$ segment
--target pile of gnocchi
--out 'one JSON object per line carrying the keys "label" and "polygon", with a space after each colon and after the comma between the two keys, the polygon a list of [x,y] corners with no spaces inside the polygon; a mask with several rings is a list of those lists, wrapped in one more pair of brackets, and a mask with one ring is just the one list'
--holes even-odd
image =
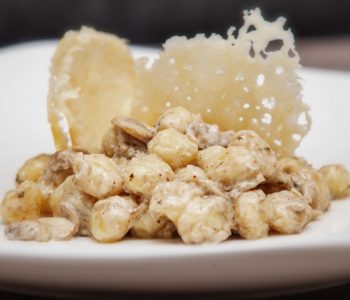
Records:
{"label": "pile of gnocchi", "polygon": [[167,239],[179,237],[187,244],[218,243],[238,235],[246,239],[256,239],[266,237],[272,232],[284,234],[300,233],[306,226],[329,208],[332,199],[347,197],[350,193],[350,174],[342,165],[329,165],[316,170],[302,158],[292,157],[278,157],[268,143],[252,130],[220,131],[219,125],[206,123],[199,114],[194,114],[182,107],[172,107],[163,112],[154,128],[125,116],[116,116],[102,140],[100,153],[92,153],[77,147],[57,152],[51,155],[42,154],[29,160],[19,169],[16,179],[16,188],[6,193],[1,204],[1,213],[7,239],[30,241],[68,240],[78,236],[88,236],[99,242],[106,243],[119,241],[128,236],[146,239],[160,238]]}

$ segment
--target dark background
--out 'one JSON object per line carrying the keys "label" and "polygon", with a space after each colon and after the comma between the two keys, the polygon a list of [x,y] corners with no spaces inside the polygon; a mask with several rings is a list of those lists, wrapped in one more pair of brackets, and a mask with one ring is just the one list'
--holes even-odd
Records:
{"label": "dark background", "polygon": [[67,29],[78,28],[83,24],[93,26],[98,29],[115,33],[128,39],[133,43],[155,44],[163,42],[167,37],[176,34],[192,35],[199,32],[211,33],[216,32],[224,34],[230,25],[240,25],[242,21],[242,10],[249,8],[260,7],[267,18],[272,20],[281,15],[286,16],[288,20],[288,26],[292,28],[297,37],[322,37],[350,35],[350,0],[265,0],[261,1],[237,0],[119,0],[0,0],[0,45],[36,39],[56,38],[61,36]]}
{"label": "dark background", "polygon": [[82,25],[89,25],[101,30],[111,32],[127,39],[132,43],[159,46],[167,38],[173,35],[193,35],[199,32],[225,34],[228,28],[233,25],[239,28],[242,23],[242,10],[251,8],[260,7],[266,19],[273,20],[282,15],[287,17],[287,26],[292,29],[296,37],[297,49],[301,55],[301,63],[307,66],[346,70],[350,70],[350,0],[263,0],[259,1],[243,0],[0,0],[0,47],[15,43],[41,39],[60,38],[67,29],[78,29]]}

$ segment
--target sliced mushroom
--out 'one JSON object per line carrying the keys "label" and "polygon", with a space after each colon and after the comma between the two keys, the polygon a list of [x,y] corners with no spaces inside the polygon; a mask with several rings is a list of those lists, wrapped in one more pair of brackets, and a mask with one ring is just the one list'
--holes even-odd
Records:
{"label": "sliced mushroom", "polygon": [[64,218],[52,217],[47,218],[40,218],[36,220],[25,221],[19,222],[15,222],[10,224],[5,227],[5,234],[9,240],[33,241],[44,242],[51,240],[58,240],[56,241],[68,240],[72,238],[74,234],[74,225],[68,220]]}
{"label": "sliced mushroom", "polygon": [[219,145],[221,145],[223,147],[228,147],[228,146],[233,138],[234,138],[235,134],[236,133],[232,130],[227,130],[229,131],[223,131],[219,133]]}
{"label": "sliced mushroom", "polygon": [[147,125],[130,118],[122,116],[116,116],[112,121],[112,123],[115,127],[120,129],[127,133],[129,135],[145,143],[148,143],[153,137],[155,133],[155,130],[151,127]]}
{"label": "sliced mushroom", "polygon": [[193,183],[199,186],[203,190],[206,195],[214,195],[222,197],[225,197],[224,188],[219,182],[211,180],[207,177],[204,171],[200,168],[196,166],[190,165],[185,166],[187,167],[177,170],[175,179],[181,181],[189,183]]}
{"label": "sliced mushroom", "polygon": [[64,151],[59,151],[51,155],[49,162],[48,167],[39,182],[41,182],[42,185],[51,186],[54,188],[58,186],[69,176],[73,174],[72,164],[74,157],[74,153],[65,149]]}
{"label": "sliced mushroom", "polygon": [[211,146],[218,145],[220,142],[219,132],[219,128],[218,125],[214,124],[209,124],[202,122],[198,121],[194,121],[189,125],[187,129],[186,134],[189,138],[191,140],[197,144],[200,150],[205,149]]}
{"label": "sliced mushroom", "polygon": [[74,176],[71,176],[66,179],[64,183],[59,186],[52,194],[50,198],[50,205],[53,211],[53,215],[56,217],[62,217],[67,219],[71,221],[75,226],[75,230],[81,235],[85,236],[90,234],[90,225],[89,221],[92,208],[96,200],[95,198],[78,190],[75,185],[75,180],[76,180]]}
{"label": "sliced mushroom", "polygon": [[73,160],[73,153],[67,150],[63,150],[65,151],[59,151],[55,153],[51,156],[49,164],[49,168],[52,172],[63,171],[71,169],[72,164]]}
{"label": "sliced mushroom", "polygon": [[109,157],[120,158],[125,158],[130,159],[134,157],[137,153],[142,152],[147,152],[147,144],[133,137],[122,130],[118,128],[112,127],[106,133],[103,138],[102,143],[102,152]]}
{"label": "sliced mushroom", "polygon": [[12,223],[6,226],[4,231],[7,238],[11,240],[32,241],[45,242],[50,239],[50,235],[47,228],[38,222],[34,220],[27,220],[25,221]]}

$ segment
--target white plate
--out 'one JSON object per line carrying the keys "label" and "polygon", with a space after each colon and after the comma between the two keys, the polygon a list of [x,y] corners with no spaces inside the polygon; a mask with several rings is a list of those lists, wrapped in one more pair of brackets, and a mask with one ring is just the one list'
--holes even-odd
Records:
{"label": "white plate", "polygon": [[[218,245],[191,246],[182,244],[178,241],[142,240],[129,240],[114,244],[99,244],[87,238],[79,238],[69,242],[38,243],[7,241],[0,227],[0,283],[44,287],[118,291],[123,290],[142,291],[227,290],[249,292],[264,289],[290,288],[322,284],[350,279],[350,200],[334,201],[329,212],[313,223],[301,234],[289,236],[274,236],[257,241],[231,240]],[[0,195],[13,186],[15,171],[29,157],[38,153],[54,151],[46,118],[46,101],[49,61],[54,49],[54,42],[38,42],[20,45],[0,50],[0,126],[1,148]],[[300,74],[304,80],[305,98],[311,105],[314,123],[311,131],[298,152],[317,166],[327,163],[340,162],[350,168],[350,136],[349,132],[350,94],[350,73],[345,73],[305,69]],[[147,54],[152,56],[156,53],[150,49],[134,48],[135,55]]]}

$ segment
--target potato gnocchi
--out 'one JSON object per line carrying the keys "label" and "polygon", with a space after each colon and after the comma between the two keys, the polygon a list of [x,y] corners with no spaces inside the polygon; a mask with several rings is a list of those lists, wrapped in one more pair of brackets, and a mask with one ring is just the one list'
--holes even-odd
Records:
{"label": "potato gnocchi", "polygon": [[[160,238],[167,239],[179,237],[187,244],[220,243],[235,233],[246,239],[256,239],[268,236],[271,231],[286,234],[300,233],[312,220],[329,209],[332,199],[350,195],[349,184],[350,173],[341,165],[329,165],[317,170],[301,158],[293,157],[278,158],[274,151],[266,141],[252,130],[230,131],[221,131],[217,125],[204,123],[200,115],[194,115],[181,106],[166,111],[160,116],[156,126],[152,128],[135,120],[115,117],[107,134],[118,129],[118,134],[125,134],[145,145],[139,148],[131,144],[133,155],[121,155],[119,144],[113,139],[102,138],[101,153],[82,152],[77,149],[59,151],[51,155],[39,155],[27,161],[17,172],[17,189],[7,192],[1,205],[6,237],[12,240],[36,241],[65,240],[78,236],[88,236],[102,243],[117,242],[130,235],[135,238]],[[190,137],[189,133],[199,121],[205,130]],[[198,137],[212,132],[215,137],[206,138]],[[225,134],[225,143],[219,138]]]}

